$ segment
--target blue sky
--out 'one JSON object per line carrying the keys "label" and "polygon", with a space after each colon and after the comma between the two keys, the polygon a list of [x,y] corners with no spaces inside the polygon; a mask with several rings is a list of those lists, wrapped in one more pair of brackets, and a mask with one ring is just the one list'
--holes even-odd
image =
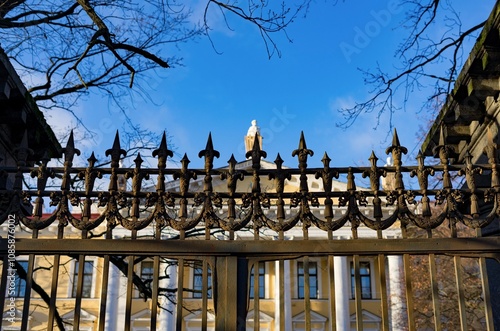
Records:
{"label": "blue sky", "polygon": [[[371,88],[363,83],[363,78],[358,68],[370,69],[378,65],[390,70],[395,64],[394,55],[396,48],[407,32],[400,24],[404,16],[402,11],[391,8],[393,1],[345,1],[333,5],[330,1],[317,0],[311,7],[306,18],[299,18],[286,30],[293,43],[289,43],[281,34],[274,36],[282,55],[268,59],[264,44],[256,28],[234,21],[230,31],[220,21],[216,21],[211,36],[219,55],[206,38],[181,45],[179,49],[171,49],[184,58],[184,66],[162,71],[142,78],[148,83],[143,85],[151,99],[135,96],[129,108],[129,116],[143,127],[160,134],[167,129],[178,154],[187,153],[193,167],[202,167],[202,162],[197,155],[205,146],[208,133],[212,133],[214,147],[222,153],[215,166],[224,167],[233,152],[237,160],[244,160],[243,139],[252,119],[256,119],[261,129],[268,161],[273,161],[279,151],[286,165],[295,167],[298,161],[290,156],[298,144],[300,132],[304,131],[308,147],[316,152],[308,164],[321,167],[320,161],[325,151],[330,155],[332,166],[362,165],[367,163],[372,149],[380,159],[379,165],[383,165],[386,156],[384,152],[391,142],[387,117],[383,117],[380,125],[375,129],[375,114],[364,114],[347,130],[336,126],[342,119],[337,110],[343,105],[352,105],[355,100],[362,101],[368,97]],[[99,133],[97,141],[85,143],[86,153],[94,150],[101,155],[110,145],[115,131],[122,128],[122,115],[101,97],[93,95],[90,99],[80,105],[78,111],[89,128]],[[416,112],[428,92],[416,90],[405,112],[398,113],[393,120],[401,141],[410,151],[418,150],[419,140],[416,133],[425,116]],[[466,28],[468,21],[475,22],[486,18],[495,2],[490,0],[481,2],[457,1]],[[370,37],[361,46],[358,32],[373,29]],[[49,118],[55,124],[66,123],[71,120],[66,115]],[[437,23],[432,31],[438,35],[444,28]],[[353,53],[346,52],[346,44],[357,48]],[[391,13],[382,20],[375,13]]]}

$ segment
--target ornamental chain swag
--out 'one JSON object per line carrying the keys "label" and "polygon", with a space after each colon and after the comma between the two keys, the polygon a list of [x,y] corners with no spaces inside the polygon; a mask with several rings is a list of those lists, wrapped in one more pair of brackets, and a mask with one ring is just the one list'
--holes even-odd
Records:
{"label": "ornamental chain swag", "polygon": [[[87,168],[73,167],[73,158],[81,153],[75,146],[72,132],[63,151],[64,167],[48,167],[49,157],[42,159],[38,167],[26,167],[26,161],[30,149],[18,148],[17,167],[0,167],[0,220],[5,221],[8,215],[15,215],[17,221],[36,232],[58,221],[60,229],[70,225],[82,231],[83,237],[107,220],[108,232],[119,225],[135,233],[153,223],[157,229],[172,228],[183,238],[186,231],[199,226],[204,226],[209,240],[211,229],[221,229],[229,232],[229,238],[234,240],[234,232],[246,228],[252,229],[257,240],[260,229],[274,230],[280,239],[284,239],[284,233],[301,223],[306,240],[309,227],[313,226],[325,231],[331,240],[332,233],[350,222],[353,238],[357,238],[357,230],[361,224],[380,233],[400,220],[403,233],[410,224],[429,231],[448,221],[452,229],[452,235],[456,237],[456,223],[462,223],[473,229],[483,228],[499,216],[500,184],[498,170],[497,147],[490,135],[488,144],[484,151],[488,158],[488,164],[472,164],[470,155],[466,156],[464,165],[451,165],[449,160],[453,150],[446,145],[443,129],[434,153],[440,160],[438,165],[426,166],[421,151],[417,157],[417,166],[403,166],[402,155],[407,153],[407,148],[401,146],[395,129],[391,146],[385,152],[393,158],[394,166],[377,167],[378,158],[371,152],[369,167],[330,167],[331,160],[326,152],[322,158],[323,168],[308,168],[307,159],[315,153],[307,147],[303,132],[300,137],[298,148],[291,153],[298,158],[298,168],[284,168],[280,154],[275,158],[276,169],[261,169],[260,160],[268,156],[255,138],[252,150],[245,155],[252,162],[251,171],[237,170],[234,154],[228,161],[228,168],[213,169],[214,157],[220,158],[220,153],[214,149],[210,133],[204,150],[197,155],[205,160],[203,169],[188,169],[190,161],[186,154],[181,160],[181,169],[166,168],[168,157],[173,157],[173,152],[168,149],[164,132],[160,145],[151,155],[158,159],[157,168],[141,168],[143,160],[139,152],[133,169],[120,168],[119,160],[127,154],[120,146],[118,131],[112,147],[104,153],[110,160],[110,168],[97,168],[94,153],[89,157]],[[322,180],[323,192],[309,192],[308,174]],[[284,192],[285,182],[293,176],[298,176],[300,189],[296,192]],[[332,191],[332,180],[346,175],[347,182],[346,191]],[[476,183],[477,176],[489,174],[492,184],[488,189],[479,188]],[[264,176],[275,183],[275,192],[263,192],[259,183]],[[203,175],[203,192],[190,192],[190,182]],[[167,192],[165,184],[168,175],[179,183],[179,192]],[[227,183],[227,191],[215,192],[212,183],[215,176]],[[420,189],[405,189],[404,176],[416,177]],[[246,177],[251,178],[252,186],[251,192],[240,191],[237,183]],[[370,180],[370,189],[357,189],[355,177],[359,175]],[[381,188],[380,177],[394,177],[394,187],[391,191]],[[429,189],[429,175],[441,177],[441,189]],[[154,177],[158,180],[154,191],[143,190],[142,182]],[[465,178],[466,188],[453,187],[452,173]],[[27,189],[22,183],[27,174],[36,179],[36,189]],[[47,190],[47,180],[60,177],[60,189]],[[120,190],[118,183],[120,175],[131,182],[130,190]],[[96,179],[109,178],[108,190],[96,189]],[[48,216],[41,213],[46,199],[55,209]],[[430,207],[432,197],[443,208],[433,214]],[[83,189],[72,188],[71,182],[76,178],[84,182]],[[345,207],[347,211],[336,219],[334,208]],[[15,177],[12,189],[7,189],[7,177],[11,174]],[[276,208],[274,219],[264,214],[264,209]],[[91,213],[92,204],[97,204],[102,210],[97,216]],[[323,217],[317,216],[312,210],[320,207],[324,209]],[[370,217],[360,211],[360,206],[371,211]],[[485,213],[479,212],[482,205],[491,208]],[[190,204],[198,208],[189,216]],[[384,217],[382,210],[387,206],[390,213]],[[286,208],[293,208],[291,215],[287,217]],[[410,208],[418,202],[421,208]],[[25,211],[32,205],[32,214]],[[129,213],[122,212],[126,206]]]}

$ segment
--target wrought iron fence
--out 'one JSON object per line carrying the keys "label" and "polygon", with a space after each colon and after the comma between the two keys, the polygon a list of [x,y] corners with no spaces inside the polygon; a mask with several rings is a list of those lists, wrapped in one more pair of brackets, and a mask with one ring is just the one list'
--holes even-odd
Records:
{"label": "wrought iron fence", "polygon": [[[112,148],[105,152],[111,162],[108,168],[98,168],[93,154],[84,168],[73,166],[74,156],[80,154],[71,135],[64,150],[64,167],[49,167],[47,158],[37,167],[26,167],[26,150],[20,149],[17,167],[0,169],[0,218],[3,222],[0,250],[3,259],[0,290],[8,294],[0,306],[3,312],[2,327],[18,327],[22,330],[43,326],[47,329],[149,330],[166,329],[239,330],[344,329],[416,330],[419,326],[421,292],[427,292],[429,299],[423,316],[435,331],[448,328],[452,319],[456,329],[469,330],[475,327],[493,330],[493,313],[491,309],[486,259],[500,259],[499,237],[481,237],[481,229],[498,220],[500,189],[496,146],[492,141],[485,150],[489,164],[472,164],[470,156],[463,165],[450,164],[450,151],[443,136],[434,151],[440,161],[438,165],[426,166],[424,156],[419,153],[417,165],[403,165],[402,155],[407,153],[395,132],[391,146],[386,151],[393,159],[393,166],[377,167],[377,157],[372,153],[369,167],[331,167],[329,155],[323,154],[323,168],[309,168],[307,162],[313,151],[308,149],[303,134],[291,155],[298,158],[298,168],[286,168],[278,153],[273,170],[261,168],[262,160],[266,156],[257,139],[247,155],[247,170],[231,155],[226,168],[214,169],[214,158],[219,156],[209,136],[205,149],[198,154],[205,160],[204,169],[189,169],[187,155],[182,159],[180,168],[167,168],[167,158],[172,156],[164,134],[160,145],[151,155],[158,159],[157,168],[141,168],[142,156],[137,154],[134,168],[121,168],[119,162],[125,154],[117,135]],[[471,277],[480,290],[478,307],[472,310],[465,286]],[[442,292],[452,288],[455,316],[449,315]],[[452,273],[452,286],[445,286],[439,276],[443,271]],[[429,176],[440,176],[440,189],[429,188]],[[405,178],[416,177],[418,188],[405,188]],[[338,176],[346,176],[345,190],[334,188]],[[369,179],[369,188],[358,188],[356,176]],[[479,177],[488,178],[490,185],[486,189],[476,184]],[[35,188],[25,186],[26,175],[36,179]],[[455,175],[465,179],[465,186],[458,186],[452,179]],[[262,181],[272,183],[273,190],[262,190]],[[146,179],[154,179],[156,186],[142,187]],[[319,190],[312,190],[310,184],[313,179],[320,182]],[[62,283],[71,288],[71,293],[61,294]],[[380,186],[383,178],[390,183],[390,188]],[[289,184],[295,180],[297,188],[291,192]],[[418,264],[425,264],[424,272],[415,269]],[[51,212],[44,212],[44,204],[52,206]],[[125,298],[118,300],[121,285]],[[247,180],[251,190],[240,187]],[[200,188],[192,189],[193,182],[200,183]],[[56,180],[58,187],[47,187]],[[201,240],[192,239],[201,232]]]}

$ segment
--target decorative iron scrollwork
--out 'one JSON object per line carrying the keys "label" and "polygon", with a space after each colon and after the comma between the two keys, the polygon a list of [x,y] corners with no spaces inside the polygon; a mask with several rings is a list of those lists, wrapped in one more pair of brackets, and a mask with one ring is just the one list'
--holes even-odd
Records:
{"label": "decorative iron scrollwork", "polygon": [[[257,135],[251,151],[246,154],[252,166],[246,170],[237,170],[238,163],[232,154],[224,169],[214,169],[214,159],[221,156],[214,148],[211,134],[198,156],[204,158],[204,169],[189,169],[189,159],[185,153],[181,161],[181,169],[166,169],[167,158],[174,155],[167,147],[165,132],[158,148],[151,154],[159,159],[156,169],[142,169],[143,160],[140,153],[134,160],[135,168],[120,169],[120,161],[127,153],[121,148],[118,132],[111,148],[104,153],[110,158],[110,168],[100,168],[93,153],[87,160],[87,168],[73,168],[73,158],[81,152],[75,148],[72,133],[64,149],[64,167],[48,167],[49,158],[45,157],[36,167],[26,167],[26,158],[29,151],[20,148],[17,166],[0,168],[0,217],[13,214],[26,226],[32,229],[43,229],[58,220],[61,227],[69,224],[83,231],[89,231],[106,222],[109,229],[119,225],[132,231],[140,230],[155,222],[157,227],[167,227],[182,232],[201,225],[207,229],[218,228],[232,232],[248,227],[257,233],[264,227],[281,234],[301,223],[305,236],[311,225],[329,233],[349,224],[355,237],[360,225],[378,231],[387,229],[400,220],[403,228],[411,224],[427,230],[435,228],[448,219],[453,227],[458,221],[475,230],[487,225],[500,215],[500,184],[496,145],[491,140],[484,151],[488,158],[487,165],[474,165],[470,155],[466,155],[464,165],[449,164],[454,151],[446,145],[443,129],[434,153],[441,163],[432,167],[426,166],[424,156],[419,152],[416,166],[403,166],[402,155],[407,153],[407,149],[401,145],[395,129],[391,145],[385,152],[392,156],[393,166],[378,167],[375,152],[370,154],[368,167],[354,167],[332,168],[330,156],[325,152],[322,159],[323,168],[308,168],[308,158],[315,154],[307,146],[302,132],[298,146],[291,154],[297,157],[298,165],[295,169],[286,168],[279,153],[275,160],[275,169],[261,169],[262,159],[268,156],[261,148]],[[333,187],[333,179],[338,179],[340,174],[347,177],[346,189],[338,193]],[[429,190],[429,177],[437,173],[442,177],[441,188]],[[402,175],[418,178],[418,189],[406,189]],[[478,187],[478,177],[491,175],[491,186],[486,189]],[[454,175],[465,176],[466,188],[454,188]],[[369,179],[369,187],[358,189],[356,179],[359,175]],[[167,191],[165,184],[170,175],[176,182],[178,190]],[[36,188],[23,187],[23,179],[29,176],[33,178]],[[53,189],[47,185],[49,179],[60,182],[60,189]],[[154,187],[143,189],[144,181],[150,179],[156,180]],[[264,191],[261,186],[266,177],[273,189]],[[310,182],[313,177],[322,185],[312,191]],[[225,190],[213,190],[216,182],[228,186]],[[299,181],[295,192],[290,192],[291,180]],[[7,190],[5,178],[10,177],[14,179],[12,186]],[[42,212],[44,202],[53,207],[49,213]],[[102,189],[102,179],[109,180],[108,189]],[[435,210],[431,208],[432,201],[441,207]],[[381,186],[381,179],[391,187]],[[237,185],[246,179],[244,188]],[[321,208],[322,214],[314,208]]]}

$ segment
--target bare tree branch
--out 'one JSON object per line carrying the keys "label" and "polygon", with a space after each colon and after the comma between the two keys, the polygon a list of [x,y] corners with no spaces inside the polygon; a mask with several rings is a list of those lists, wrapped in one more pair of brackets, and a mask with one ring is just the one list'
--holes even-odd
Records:
{"label": "bare tree branch", "polygon": [[[2,46],[8,56],[17,63],[20,74],[37,104],[44,110],[58,108],[67,110],[92,90],[98,90],[119,104],[122,98],[128,95],[147,93],[148,89],[135,85],[141,82],[138,78],[153,70],[170,68],[180,64],[182,60],[173,46],[210,34],[212,21],[206,15],[198,23],[193,16],[194,6],[201,5],[183,1],[161,0],[136,1],[132,0],[76,0],[68,3],[52,0],[0,0],[0,30],[2,34]],[[296,4],[286,6],[285,2],[277,3],[251,0],[243,4],[232,1],[206,0],[206,11],[215,9],[257,27],[269,55],[280,53],[272,35],[286,30],[300,12],[306,12],[310,0],[301,0]]]}
{"label": "bare tree branch", "polygon": [[[375,112],[378,120],[375,126],[379,125],[382,115],[388,113],[389,117],[389,130],[393,125],[393,115],[405,107],[414,90],[431,87],[434,91],[427,97],[427,102],[432,103],[432,108],[427,110],[433,111],[440,107],[435,105],[436,100],[444,101],[451,90],[462,62],[461,56],[465,39],[472,37],[485,25],[485,21],[480,22],[462,31],[460,17],[449,2],[437,0],[428,0],[424,2],[415,0],[402,1],[402,6],[408,9],[402,27],[409,29],[408,37],[402,42],[395,55],[400,59],[400,67],[394,74],[378,66],[373,70],[362,70],[365,84],[372,86],[369,97],[365,101],[357,102],[351,107],[343,108],[339,110],[344,119],[336,125],[343,127],[350,127],[361,114]],[[439,40],[435,40],[427,36],[431,25],[437,21],[439,12],[444,16],[444,22],[447,29]],[[440,72],[434,70],[434,64],[446,61],[450,64]],[[422,108],[429,106],[426,102]]]}

